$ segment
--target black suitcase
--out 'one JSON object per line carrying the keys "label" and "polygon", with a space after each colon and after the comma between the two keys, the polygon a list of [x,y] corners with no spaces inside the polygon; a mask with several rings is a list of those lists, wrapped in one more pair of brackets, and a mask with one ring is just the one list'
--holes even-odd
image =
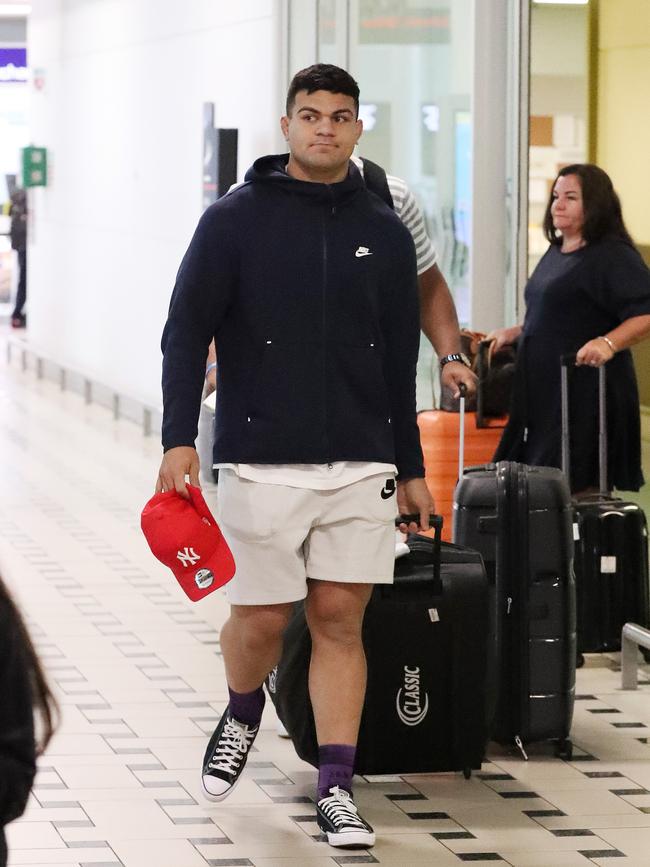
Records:
{"label": "black suitcase", "polygon": [[[607,464],[606,380],[605,366],[598,369],[599,415],[599,493],[573,498],[574,563],[577,604],[577,646],[580,653],[619,651],[621,647],[621,631],[624,624],[631,621],[650,629],[650,601],[648,558],[648,531],[645,513],[638,504],[615,497],[608,491]],[[575,363],[575,355],[568,355],[561,358],[562,408],[562,463],[565,474],[569,479],[570,467],[569,428],[569,371]],[[650,653],[644,650],[647,659]]]}
{"label": "black suitcase", "polygon": [[524,744],[556,738],[558,754],[570,758],[572,747],[569,738],[574,705],[576,648],[575,625],[575,589],[572,567],[572,533],[570,495],[565,478],[559,469],[504,462],[466,469],[457,486],[454,505],[454,541],[480,551],[484,559],[494,601],[494,631],[499,651],[499,681],[497,709],[493,737],[501,743],[515,742],[526,758]]}
{"label": "black suitcase", "polygon": [[[440,542],[441,520],[437,518],[435,539],[414,534],[408,537],[409,554],[396,559],[394,585],[376,585],[365,615],[362,632],[368,667],[367,688],[357,747],[355,771],[362,774],[398,774],[462,770],[467,778],[473,769],[480,769],[488,739],[486,669],[493,646],[488,644],[487,581],[481,555],[460,547]],[[289,733],[299,756],[316,767],[318,750],[307,682],[311,643],[301,602],[285,633],[284,650],[279,664],[266,683],[279,717]]]}

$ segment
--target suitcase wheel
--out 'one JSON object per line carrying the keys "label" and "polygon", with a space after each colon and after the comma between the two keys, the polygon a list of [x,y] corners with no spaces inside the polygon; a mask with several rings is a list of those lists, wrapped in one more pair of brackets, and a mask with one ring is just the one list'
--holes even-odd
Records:
{"label": "suitcase wheel", "polygon": [[568,738],[567,738],[557,740],[555,753],[557,757],[567,761],[571,761],[573,754],[573,746],[572,741]]}
{"label": "suitcase wheel", "polygon": [[466,780],[469,780],[471,777],[471,772],[472,774],[471,768],[467,767],[466,766],[463,770],[463,775]]}
{"label": "suitcase wheel", "polygon": [[650,650],[645,648],[641,648],[641,652],[643,656],[645,663],[650,664]]}
{"label": "suitcase wheel", "polygon": [[581,668],[584,666],[585,660],[584,656],[581,652],[577,652],[576,657],[576,668]]}

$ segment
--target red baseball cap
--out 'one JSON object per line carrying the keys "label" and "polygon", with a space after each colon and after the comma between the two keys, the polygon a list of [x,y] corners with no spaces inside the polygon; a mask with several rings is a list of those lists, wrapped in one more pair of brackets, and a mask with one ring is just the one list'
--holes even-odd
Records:
{"label": "red baseball cap", "polygon": [[199,488],[188,484],[189,500],[184,498],[174,490],[156,494],[146,504],[141,515],[141,527],[154,556],[171,569],[183,590],[191,600],[197,601],[228,582],[235,574],[235,565],[232,553],[206,503]]}

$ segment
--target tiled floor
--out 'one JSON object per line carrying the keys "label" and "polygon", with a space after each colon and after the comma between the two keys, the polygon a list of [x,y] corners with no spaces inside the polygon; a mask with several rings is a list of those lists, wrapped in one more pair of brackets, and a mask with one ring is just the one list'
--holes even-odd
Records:
{"label": "tiled floor", "polygon": [[224,706],[225,692],[218,640],[226,605],[216,594],[196,606],[187,602],[163,567],[152,558],[139,531],[138,512],[151,493],[160,448],[128,422],[117,423],[102,408],[85,406],[79,398],[2,362],[0,378],[0,567],[22,604],[63,706],[63,725],[40,764],[36,785],[24,818],[10,826],[11,865],[74,867],[199,867],[207,865],[254,865],[258,867],[324,867],[336,864],[376,863],[401,867],[495,861],[522,867],[580,867],[589,863],[650,866],[650,691],[646,668],[638,693],[622,692],[614,659],[593,657],[579,674],[574,731],[576,754],[572,763],[555,759],[547,748],[532,749],[530,762],[495,746],[483,770],[468,782],[456,774],[359,780],[355,789],[363,812],[378,830],[378,844],[369,852],[339,853],[319,839],[313,817],[314,771],[295,757],[291,744],[278,738],[270,709],[245,777],[230,799],[218,807],[204,802],[199,794],[197,769],[207,737]]}

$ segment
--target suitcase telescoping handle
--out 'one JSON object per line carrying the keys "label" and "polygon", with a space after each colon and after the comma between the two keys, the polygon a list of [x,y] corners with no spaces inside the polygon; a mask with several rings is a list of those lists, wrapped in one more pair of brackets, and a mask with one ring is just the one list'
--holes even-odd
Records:
{"label": "suitcase telescoping handle", "polygon": [[[570,442],[569,419],[569,367],[575,366],[576,353],[561,355],[561,451],[562,469],[568,481],[570,481]],[[598,435],[599,475],[599,486],[601,494],[608,494],[607,461],[607,429],[606,406],[606,373],[604,365],[600,365],[598,369],[599,430]]]}
{"label": "suitcase telescoping handle", "polygon": [[[433,545],[433,580],[436,594],[441,592],[441,537],[443,522],[443,517],[440,515],[429,515],[429,527],[434,530]],[[420,515],[416,513],[414,514],[403,514],[394,520],[397,528],[402,522],[407,524],[412,522],[419,523]]]}
{"label": "suitcase telescoping handle", "polygon": [[483,340],[479,342],[476,359],[476,372],[478,381],[477,385],[476,402],[476,428],[482,428],[488,426],[485,420],[484,403],[486,382],[489,369],[489,354],[492,341],[488,340]]}
{"label": "suitcase telescoping handle", "polygon": [[459,385],[460,398],[459,401],[459,456],[458,477],[459,481],[463,477],[464,463],[465,429],[465,401],[467,388],[464,382]]}

